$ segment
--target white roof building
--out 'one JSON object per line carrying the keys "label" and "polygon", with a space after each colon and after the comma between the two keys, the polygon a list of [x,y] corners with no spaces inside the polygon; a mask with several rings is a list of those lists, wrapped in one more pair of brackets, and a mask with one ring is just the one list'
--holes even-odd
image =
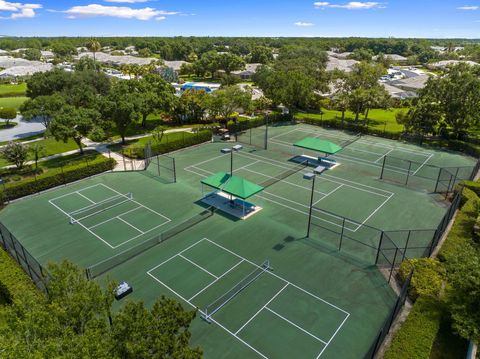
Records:
{"label": "white roof building", "polygon": [[352,71],[354,66],[359,63],[359,62],[355,60],[341,59],[331,56],[329,56],[326,68],[326,71],[343,70],[341,71],[350,72]]}
{"label": "white roof building", "polygon": [[[397,54],[384,54],[383,56],[387,59],[391,61],[398,62],[404,62],[408,60],[409,59],[405,57]],[[378,60],[380,56],[378,55],[372,57],[372,60],[376,61]]]}
{"label": "white roof building", "polygon": [[[95,54],[95,56],[97,61],[105,63],[110,63],[118,65],[127,64],[147,65],[154,61],[158,60],[155,58],[145,58],[130,56],[131,55],[113,56],[103,52],[99,52]],[[85,52],[79,54],[75,59],[79,59],[86,56],[93,58],[93,52]]]}
{"label": "white roof building", "polygon": [[450,66],[459,65],[457,64],[464,63],[465,63],[472,66],[480,65],[477,62],[460,60],[443,60],[445,61],[440,61],[435,63],[429,64],[426,66],[432,69],[444,69]]}
{"label": "white roof building", "polygon": [[53,65],[46,63],[41,63],[40,65],[30,66],[17,66],[11,67],[0,72],[0,78],[13,78],[27,76],[32,75],[39,72],[45,72],[49,71],[53,69]]}

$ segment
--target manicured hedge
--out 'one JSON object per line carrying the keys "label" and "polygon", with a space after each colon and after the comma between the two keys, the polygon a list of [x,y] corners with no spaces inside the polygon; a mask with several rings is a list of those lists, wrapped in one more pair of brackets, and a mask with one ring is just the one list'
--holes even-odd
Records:
{"label": "manicured hedge", "polygon": [[450,232],[441,249],[438,256],[439,260],[446,263],[447,267],[449,261],[454,263],[458,253],[469,249],[470,247],[473,252],[474,248],[471,248],[473,244],[472,237],[474,227],[478,216],[478,212],[480,208],[480,198],[473,191],[468,188],[464,188],[463,195],[463,204],[458,214]]}
{"label": "manicured hedge", "polygon": [[39,192],[51,188],[62,185],[103,172],[113,169],[115,165],[115,161],[99,155],[93,161],[87,162],[87,161],[63,167],[61,171],[53,171],[47,172],[39,176],[27,178],[17,182],[13,182],[8,184],[5,190],[1,192],[3,200],[12,200]]}
{"label": "manicured hedge", "polygon": [[[235,133],[246,130],[252,128],[259,127],[265,125],[265,119],[262,115],[258,117],[250,118],[238,118],[236,122],[231,121],[227,124],[227,128],[230,133]],[[293,116],[286,114],[285,115],[279,114],[270,114],[268,117],[269,124],[275,124],[275,123],[291,121],[293,120]]]}
{"label": "manicured hedge", "polygon": [[402,326],[394,336],[391,344],[384,356],[384,359],[429,359],[430,355],[435,339],[440,328],[442,318],[445,310],[443,304],[439,300],[429,297],[419,297],[406,320]]}
{"label": "manicured hedge", "polygon": [[[27,294],[31,294],[39,297],[41,294],[36,288],[33,282],[23,269],[18,265],[16,261],[6,253],[0,245],[0,283],[2,283],[8,292],[11,299],[14,301],[23,297]],[[1,292],[0,296],[2,296]]]}
{"label": "manicured hedge", "polygon": [[[153,141],[152,144],[152,155],[168,153],[174,151],[206,142],[211,140],[212,134],[210,130],[203,130],[198,132],[192,133],[186,132],[182,132],[181,135],[173,137],[176,138],[173,140],[163,141],[160,143]],[[144,150],[144,146],[137,146],[133,145],[125,149],[123,153],[128,157],[138,159],[142,159],[145,157]],[[164,136],[171,135],[169,134]]]}
{"label": "manicured hedge", "polygon": [[414,271],[409,290],[409,295],[412,300],[417,300],[419,296],[426,296],[437,297],[439,298],[446,279],[446,271],[441,262],[435,259],[429,258],[420,258],[416,259],[411,259],[406,261],[401,264],[399,271],[400,277],[404,282],[410,273],[413,264],[415,269]]}

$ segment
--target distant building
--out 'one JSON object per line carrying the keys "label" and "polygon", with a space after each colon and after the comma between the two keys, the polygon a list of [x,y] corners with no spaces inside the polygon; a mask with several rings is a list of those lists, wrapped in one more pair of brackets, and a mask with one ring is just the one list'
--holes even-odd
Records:
{"label": "distant building", "polygon": [[[176,72],[179,73],[180,69],[181,69],[182,65],[186,64],[190,64],[188,62],[184,61],[164,61],[164,66],[165,66],[172,69]],[[162,67],[161,65],[160,67]]]}
{"label": "distant building", "polygon": [[[383,57],[391,61],[398,63],[404,62],[408,61],[408,58],[401,55],[395,54],[384,54]],[[377,61],[380,57],[381,56],[377,55],[372,57],[372,60]]]}
{"label": "distant building", "polygon": [[427,82],[430,77],[428,76],[419,76],[415,77],[407,78],[404,79],[392,81],[388,84],[390,85],[401,89],[406,91],[417,92],[425,87]]}
{"label": "distant building", "polygon": [[55,56],[53,52],[52,51],[42,50],[41,52],[41,56],[43,60],[47,61],[48,60],[52,60]]}
{"label": "distant building", "polygon": [[473,66],[479,65],[477,62],[460,60],[443,60],[445,61],[441,61],[427,65],[428,68],[433,69],[444,69],[450,66],[459,65],[457,64],[464,63]]}
{"label": "distant building", "polygon": [[16,66],[8,68],[0,72],[0,78],[16,79],[22,77],[29,76],[39,72],[45,72],[49,71],[53,69],[53,65],[46,63],[40,63],[42,64],[31,66]]}
{"label": "distant building", "polygon": [[326,71],[343,70],[341,71],[350,72],[352,71],[354,66],[359,63],[359,62],[355,60],[342,59],[336,58],[338,57],[329,56],[326,68]]}

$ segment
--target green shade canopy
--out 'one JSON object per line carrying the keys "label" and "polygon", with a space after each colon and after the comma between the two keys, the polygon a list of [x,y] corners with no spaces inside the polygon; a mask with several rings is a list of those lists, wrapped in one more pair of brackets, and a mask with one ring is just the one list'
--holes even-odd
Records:
{"label": "green shade canopy", "polygon": [[213,175],[202,180],[201,183],[206,185],[220,190],[231,195],[245,200],[262,191],[265,188],[258,185],[240,177],[236,176],[230,176],[230,174],[224,172],[220,172]]}
{"label": "green shade canopy", "polygon": [[329,154],[334,154],[342,150],[342,147],[332,142],[312,137],[307,137],[293,144],[294,146]]}

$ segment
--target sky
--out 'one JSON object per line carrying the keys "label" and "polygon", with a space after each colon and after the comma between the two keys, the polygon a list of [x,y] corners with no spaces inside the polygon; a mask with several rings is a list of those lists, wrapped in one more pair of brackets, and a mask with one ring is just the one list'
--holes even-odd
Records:
{"label": "sky", "polygon": [[392,0],[383,2],[369,1],[330,0],[326,1],[298,0],[99,0],[30,0],[23,2],[0,0],[0,35],[19,36],[223,36],[315,37],[340,37],[351,36],[374,37],[461,38],[480,38],[480,0]]}

